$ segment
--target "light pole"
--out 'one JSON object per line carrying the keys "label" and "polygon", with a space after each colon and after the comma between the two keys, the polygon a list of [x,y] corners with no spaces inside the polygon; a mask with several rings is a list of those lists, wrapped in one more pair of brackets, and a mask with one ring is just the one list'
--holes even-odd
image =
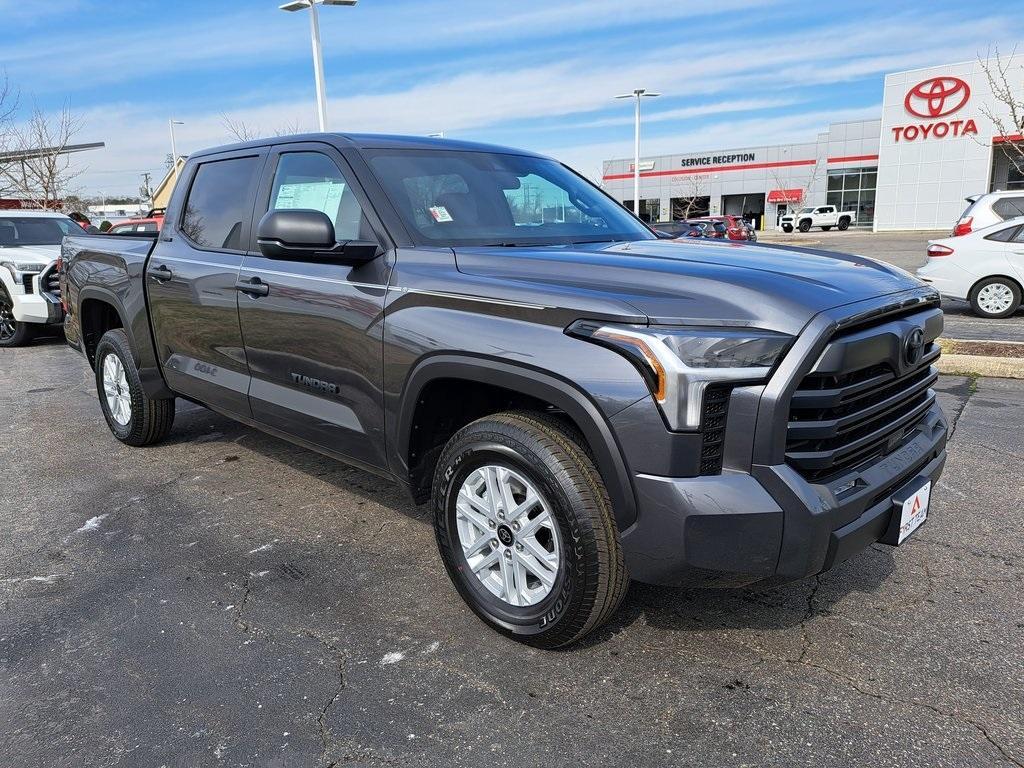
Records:
{"label": "light pole", "polygon": [[631,98],[635,99],[635,121],[634,152],[634,193],[633,206],[634,214],[639,217],[640,211],[640,141],[641,119],[641,99],[645,97],[651,98],[660,96],[660,93],[649,92],[645,89],[635,89],[632,93],[617,95],[615,99],[626,99]]}
{"label": "light pole", "polygon": [[168,122],[172,152],[171,155],[173,175],[176,184],[178,178],[177,157],[174,127],[176,125],[185,125],[182,121],[175,120],[171,117]]}
{"label": "light pole", "polygon": [[327,5],[352,6],[357,5],[357,0],[296,0],[278,6],[281,10],[292,12],[309,9],[310,16],[311,41],[317,101],[319,131],[323,132],[327,130],[326,102],[323,67],[322,49],[320,37],[317,4]]}

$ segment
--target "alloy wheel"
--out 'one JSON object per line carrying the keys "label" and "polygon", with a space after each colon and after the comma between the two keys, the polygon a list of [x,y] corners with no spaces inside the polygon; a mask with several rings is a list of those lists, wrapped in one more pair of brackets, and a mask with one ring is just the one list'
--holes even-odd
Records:
{"label": "alloy wheel", "polygon": [[0,341],[9,341],[14,338],[17,328],[13,313],[13,306],[10,301],[6,296],[0,296]]}
{"label": "alloy wheel", "polygon": [[132,413],[130,392],[123,362],[114,354],[108,354],[104,359],[102,365],[102,378],[105,398],[111,416],[115,422],[121,426],[125,426],[131,421]]}
{"label": "alloy wheel", "polygon": [[456,519],[459,541],[469,569],[480,583],[493,595],[511,606],[522,607],[535,605],[549,595],[556,582],[561,561],[558,525],[545,498],[529,480],[518,472],[501,465],[486,465],[476,469],[467,476],[459,490],[456,501]]}

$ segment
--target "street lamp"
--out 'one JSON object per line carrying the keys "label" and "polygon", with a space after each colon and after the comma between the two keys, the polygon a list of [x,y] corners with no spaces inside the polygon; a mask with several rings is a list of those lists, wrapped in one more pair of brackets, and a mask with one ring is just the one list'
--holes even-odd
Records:
{"label": "street lamp", "polygon": [[175,184],[178,178],[177,157],[174,127],[176,125],[185,125],[182,121],[175,120],[171,117],[168,122],[172,152],[171,156],[173,173]]}
{"label": "street lamp", "polygon": [[326,102],[323,67],[322,51],[320,37],[317,4],[344,6],[353,6],[357,5],[357,0],[295,0],[278,6],[281,10],[292,12],[308,9],[310,13],[311,40],[317,100],[319,131],[326,132]]}
{"label": "street lamp", "polygon": [[651,98],[660,96],[660,93],[649,92],[645,89],[635,89],[632,93],[617,95],[615,99],[626,99],[631,98],[635,99],[635,124],[634,157],[634,214],[639,217],[640,211],[640,151],[641,99],[645,97]]}

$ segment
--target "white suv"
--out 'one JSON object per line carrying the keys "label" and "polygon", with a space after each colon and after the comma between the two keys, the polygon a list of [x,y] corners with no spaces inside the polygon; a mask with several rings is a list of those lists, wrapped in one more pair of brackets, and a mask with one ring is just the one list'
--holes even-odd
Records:
{"label": "white suv", "polygon": [[0,210],[0,347],[18,346],[29,342],[41,327],[63,323],[63,317],[58,274],[56,268],[61,242],[65,234],[83,234],[82,228],[70,218],[62,214],[46,211]]}
{"label": "white suv", "polygon": [[952,236],[961,236],[977,230],[986,228],[998,223],[1024,215],[1024,189],[1013,191],[998,191],[966,198],[969,204],[953,228]]}

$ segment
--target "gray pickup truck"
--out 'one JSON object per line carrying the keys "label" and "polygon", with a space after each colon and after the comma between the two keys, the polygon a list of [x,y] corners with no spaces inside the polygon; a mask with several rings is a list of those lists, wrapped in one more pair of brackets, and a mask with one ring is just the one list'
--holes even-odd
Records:
{"label": "gray pickup truck", "polygon": [[876,541],[897,545],[926,519],[929,493],[944,464],[947,424],[933,392],[942,320],[937,293],[907,274],[867,258],[730,243],[663,240],[601,191],[558,161],[506,148],[423,138],[320,134],[270,139],[194,153],[183,169],[158,237],[69,236],[63,243],[62,285],[67,308],[66,337],[94,369],[101,409],[114,436],[132,446],[156,443],[171,431],[178,396],[262,430],[401,482],[419,504],[431,501],[440,556],[459,594],[486,623],[519,640],[543,647],[566,645],[593,631],[613,614],[632,579],[658,584],[728,586],[795,580],[830,568]]}

